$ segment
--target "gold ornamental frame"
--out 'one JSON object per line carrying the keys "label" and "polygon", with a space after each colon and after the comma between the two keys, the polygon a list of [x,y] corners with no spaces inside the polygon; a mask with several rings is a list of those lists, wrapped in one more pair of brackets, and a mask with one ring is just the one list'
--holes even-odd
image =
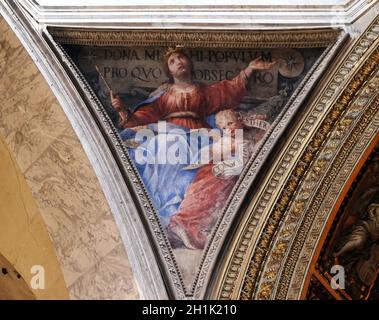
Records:
{"label": "gold ornamental frame", "polygon": [[199,30],[151,30],[147,31],[138,29],[116,30],[50,27],[48,29],[54,40],[61,44],[104,46],[163,46],[167,47],[171,46],[180,45],[190,48],[197,47],[218,48],[216,47],[229,48],[236,48],[240,49],[245,48],[299,48],[328,47],[332,43],[336,42],[341,34],[341,29],[324,28],[300,30],[270,31],[265,30],[259,31],[249,31],[243,30],[239,31]]}
{"label": "gold ornamental frame", "polygon": [[[343,188],[343,183],[349,180],[349,173],[365,151],[378,136],[378,116],[379,102],[378,98],[379,40],[379,19],[377,18],[355,43],[309,106],[299,124],[288,138],[288,142],[269,171],[260,188],[245,213],[245,220],[236,233],[228,256],[212,293],[213,297],[221,299],[300,299],[309,264],[329,211],[327,205],[333,203]],[[326,193],[338,181],[339,185],[330,194]],[[324,216],[319,209],[320,203],[325,203]],[[336,158],[330,164],[326,159],[332,156]],[[337,176],[338,170],[342,170],[341,178]],[[318,180],[325,174],[323,182]],[[353,154],[351,159],[346,155]]]}

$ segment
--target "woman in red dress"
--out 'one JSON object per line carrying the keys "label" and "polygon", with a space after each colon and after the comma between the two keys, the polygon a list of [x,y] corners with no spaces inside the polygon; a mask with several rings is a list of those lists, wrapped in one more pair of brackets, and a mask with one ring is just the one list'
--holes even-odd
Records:
{"label": "woman in red dress", "polygon": [[[149,104],[145,105],[127,116],[123,124],[124,129],[163,121],[190,129],[211,128],[205,119],[210,115],[222,110],[237,108],[241,100],[247,93],[247,83],[254,70],[263,70],[271,68],[276,62],[267,63],[259,59],[254,60],[232,80],[226,80],[211,84],[195,84],[192,78],[193,69],[192,62],[182,49],[171,49],[166,53],[164,68],[169,79],[169,82],[159,87],[153,94],[154,98]],[[236,178],[226,180],[215,177],[212,173],[213,163],[200,168],[188,189],[177,213],[173,215],[167,230],[172,244],[178,243],[192,249],[203,249],[207,240],[206,236],[215,224],[218,214],[222,209],[236,181]],[[115,109],[122,114],[124,109],[119,97],[111,95],[111,102]]]}

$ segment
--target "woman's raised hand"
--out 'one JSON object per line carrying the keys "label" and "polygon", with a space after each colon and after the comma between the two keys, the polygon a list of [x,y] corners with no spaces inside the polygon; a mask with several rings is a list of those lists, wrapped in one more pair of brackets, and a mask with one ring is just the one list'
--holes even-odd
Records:
{"label": "woman's raised hand", "polygon": [[250,62],[248,66],[245,70],[245,73],[247,77],[250,77],[253,71],[267,70],[272,68],[276,65],[278,61],[276,60],[275,60],[271,62],[267,62],[262,60],[261,57],[258,57]]}
{"label": "woman's raised hand", "polygon": [[114,109],[118,112],[122,112],[124,109],[124,107],[122,103],[121,99],[118,95],[114,95],[112,91],[110,91],[111,103]]}
{"label": "woman's raised hand", "polygon": [[270,69],[278,62],[275,60],[271,62],[268,62],[264,61],[259,57],[253,60],[249,63],[249,67],[250,67],[254,70],[265,70]]}
{"label": "woman's raised hand", "polygon": [[128,121],[130,115],[130,111],[127,109],[125,107],[122,102],[120,97],[118,95],[114,95],[112,91],[110,91],[111,103],[113,107],[119,114],[119,121],[118,126],[123,128],[125,126]]}

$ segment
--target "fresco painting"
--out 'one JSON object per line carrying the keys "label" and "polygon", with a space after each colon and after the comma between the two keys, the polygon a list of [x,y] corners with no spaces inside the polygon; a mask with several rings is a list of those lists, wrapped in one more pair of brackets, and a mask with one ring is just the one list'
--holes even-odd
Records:
{"label": "fresco painting", "polygon": [[125,145],[152,202],[186,283],[192,283],[203,254],[236,184],[248,161],[258,151],[263,139],[291,96],[323,51],[323,48],[264,49],[259,48],[241,49],[188,48],[184,46],[166,47],[102,47],[75,45],[66,45],[65,50],[74,61],[102,103]]}
{"label": "fresco painting", "polygon": [[320,254],[315,272],[329,280],[337,275],[341,276],[335,281],[336,291],[329,285],[323,285],[313,278],[307,294],[307,299],[320,300],[340,299],[353,300],[377,300],[379,296],[379,280],[378,276],[379,270],[379,156],[378,147],[376,147],[353,184],[351,189],[339,210],[327,237]]}

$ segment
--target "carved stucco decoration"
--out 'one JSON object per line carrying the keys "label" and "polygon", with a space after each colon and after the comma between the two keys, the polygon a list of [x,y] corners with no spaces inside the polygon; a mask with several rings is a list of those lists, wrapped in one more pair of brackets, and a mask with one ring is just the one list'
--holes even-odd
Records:
{"label": "carved stucco decoration", "polygon": [[[165,279],[169,278],[173,297],[181,299],[190,298],[201,298],[207,295],[208,283],[212,275],[211,271],[215,264],[215,259],[219,254],[231,222],[242,203],[246,200],[245,196],[255,177],[271,150],[312,87],[335,53],[337,49],[346,39],[346,35],[339,30],[327,29],[323,30],[291,31],[275,32],[269,31],[255,32],[241,32],[211,31],[203,32],[183,31],[178,32],[162,31],[132,31],[106,32],[98,30],[66,29],[59,28],[49,28],[48,38],[52,46],[57,52],[63,63],[74,77],[92,109],[95,110],[101,126],[109,137],[121,161],[120,168],[125,172],[129,182],[129,186],[136,196],[134,200],[149,221],[147,225],[154,236],[154,240],[157,246],[157,253],[162,264],[162,269]],[[260,47],[271,48],[294,47],[328,47],[305,77],[271,127],[269,132],[257,153],[250,160],[245,171],[240,178],[213,233],[211,240],[206,249],[194,284],[190,291],[185,290],[182,278],[165,235],[143,184],[130,159],[126,150],[103,107],[80,72],[60,44],[84,44],[105,46],[136,45],[171,45],[184,44],[188,47],[220,47],[237,48]]]}
{"label": "carved stucco decoration", "polygon": [[[268,298],[266,288],[270,287],[277,288],[275,298],[284,300],[287,296],[288,286],[293,275],[296,279],[291,292],[291,299],[297,298],[294,293],[299,289],[300,273],[305,277],[304,268],[308,264],[327,217],[334,207],[333,205],[360,157],[377,133],[378,123],[379,95],[378,97],[379,73],[375,75],[358,94],[357,98],[351,101],[351,105],[338,122],[311,165],[297,191],[292,203],[286,213],[286,217],[275,240],[260,280],[257,299]],[[371,63],[379,64],[379,54],[377,50],[376,59]],[[283,261],[286,256],[292,258]]]}
{"label": "carved stucco decoration", "polygon": [[104,31],[93,29],[71,29],[55,27],[48,29],[56,42],[63,44],[107,46],[126,46],[130,45],[149,46],[170,46],[183,45],[186,47],[197,47],[201,46],[211,48],[250,48],[254,47],[271,48],[290,48],[321,47],[327,47],[337,39],[341,32],[339,29],[329,29],[286,31],[262,31],[258,32],[246,31],[222,31],[210,30],[204,31],[192,30],[170,31],[152,30],[146,31],[140,30],[126,31],[120,30]]}
{"label": "carved stucco decoration", "polygon": [[[223,277],[216,285],[215,296],[222,299],[273,299],[298,298],[306,270],[327,215],[325,211],[319,214],[324,216],[317,218],[312,230],[308,228],[323,201],[328,210],[342,189],[343,184],[363,150],[369,145],[378,129],[377,119],[375,113],[378,107],[377,92],[377,78],[372,75],[378,70],[379,56],[378,48],[379,19],[375,20],[356,43],[340,65],[323,91],[315,101],[286,148],[280,155],[277,162],[262,185],[246,214],[244,222],[234,240],[234,244],[230,252]],[[326,199],[326,192],[333,184],[334,192]],[[305,241],[307,244],[299,256]],[[336,177],[339,171],[342,177]],[[351,152],[351,159],[346,156]]]}

